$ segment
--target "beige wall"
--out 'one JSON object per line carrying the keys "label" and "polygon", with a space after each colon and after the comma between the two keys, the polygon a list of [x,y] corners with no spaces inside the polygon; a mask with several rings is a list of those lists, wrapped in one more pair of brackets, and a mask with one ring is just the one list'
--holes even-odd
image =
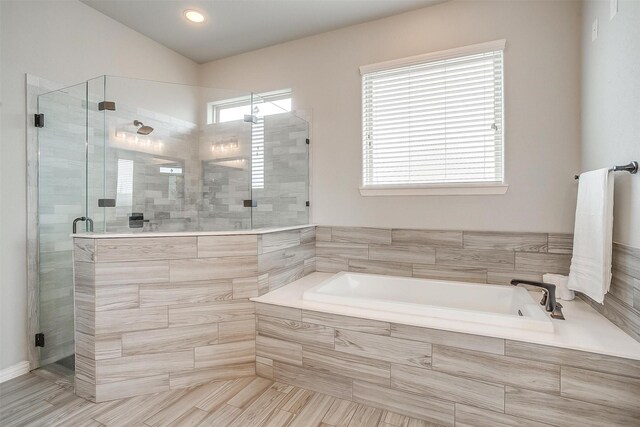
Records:
{"label": "beige wall", "polygon": [[[582,67],[582,163],[585,170],[625,164],[632,160],[640,161],[640,2],[636,0],[619,0],[619,13],[610,21],[608,1],[586,1],[583,8],[582,47],[583,56]],[[614,241],[635,247],[640,249],[640,175],[617,173],[615,183],[614,222]],[[591,26],[596,16],[599,21],[599,36],[592,43]]]}
{"label": "beige wall", "polygon": [[[435,6],[290,42],[205,64],[201,69],[201,85],[264,90],[292,87],[298,108],[313,108],[313,221],[321,224],[480,230],[557,232],[572,232],[576,190],[573,174],[579,170],[579,143],[580,3],[571,1],[453,1]],[[402,57],[493,40],[506,38],[505,69],[506,179],[510,187],[506,196],[361,197],[358,190],[361,177],[361,97],[359,66]]]}
{"label": "beige wall", "polygon": [[131,77],[197,84],[197,64],[114,21],[77,1],[8,1],[0,0],[2,69],[2,113],[0,179],[0,242],[2,251],[0,261],[0,370],[26,359],[26,190],[25,105],[25,72],[64,84],[73,84],[103,74],[122,75]]}

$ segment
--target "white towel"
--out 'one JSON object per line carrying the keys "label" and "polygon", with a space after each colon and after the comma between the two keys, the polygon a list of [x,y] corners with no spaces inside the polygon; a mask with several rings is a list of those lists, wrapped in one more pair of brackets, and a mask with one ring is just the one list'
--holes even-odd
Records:
{"label": "white towel", "polygon": [[574,300],[575,296],[574,292],[568,288],[568,276],[557,274],[548,274],[544,274],[542,278],[544,283],[548,283],[556,285],[556,298],[560,300]]}
{"label": "white towel", "polygon": [[574,233],[573,254],[570,271],[568,288],[575,291],[580,291],[599,303],[603,303],[604,295],[608,292],[611,281],[613,209],[614,181],[613,174],[609,173],[608,169],[593,170],[580,175],[576,212]]}

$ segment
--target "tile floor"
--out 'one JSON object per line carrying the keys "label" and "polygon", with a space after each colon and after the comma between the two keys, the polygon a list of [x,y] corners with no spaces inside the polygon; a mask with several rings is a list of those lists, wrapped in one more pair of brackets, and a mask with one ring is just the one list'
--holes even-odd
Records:
{"label": "tile floor", "polygon": [[360,426],[384,427],[401,426],[413,427],[434,426],[428,423],[398,414],[258,377],[252,377],[211,383],[190,388],[96,404],[75,396],[68,376],[41,369],[0,384],[0,426],[235,426],[239,427],[260,426],[278,427],[287,426],[355,427]]}

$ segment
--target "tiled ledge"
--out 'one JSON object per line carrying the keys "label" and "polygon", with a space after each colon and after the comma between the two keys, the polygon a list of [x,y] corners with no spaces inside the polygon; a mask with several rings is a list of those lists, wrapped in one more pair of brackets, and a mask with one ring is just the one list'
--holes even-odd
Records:
{"label": "tiled ledge", "polygon": [[71,237],[98,239],[123,238],[165,237],[202,236],[246,235],[259,235],[284,231],[302,229],[316,226],[314,224],[300,225],[285,227],[240,230],[220,231],[195,231],[173,232],[143,232],[121,233],[82,233],[72,234]]}
{"label": "tiled ledge", "polygon": [[[562,301],[564,314],[567,320],[554,320],[555,333],[514,330],[506,328],[428,318],[419,318],[415,316],[358,308],[320,303],[303,300],[304,291],[331,277],[332,273],[322,273],[316,272],[267,294],[251,299],[255,302],[299,309],[316,311],[408,325],[524,342],[636,360],[640,360],[640,344],[604,317],[592,309],[584,302],[578,299],[571,301]],[[539,299],[540,295],[536,294],[534,298]]]}

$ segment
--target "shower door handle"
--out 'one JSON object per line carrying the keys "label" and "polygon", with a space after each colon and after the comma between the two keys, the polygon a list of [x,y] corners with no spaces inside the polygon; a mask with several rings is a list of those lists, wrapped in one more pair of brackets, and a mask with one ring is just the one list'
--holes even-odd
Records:
{"label": "shower door handle", "polygon": [[72,227],[72,231],[74,235],[77,233],[77,222],[81,221],[85,221],[88,223],[89,227],[89,232],[93,232],[93,221],[91,218],[82,216],[84,217],[79,217],[74,219]]}

